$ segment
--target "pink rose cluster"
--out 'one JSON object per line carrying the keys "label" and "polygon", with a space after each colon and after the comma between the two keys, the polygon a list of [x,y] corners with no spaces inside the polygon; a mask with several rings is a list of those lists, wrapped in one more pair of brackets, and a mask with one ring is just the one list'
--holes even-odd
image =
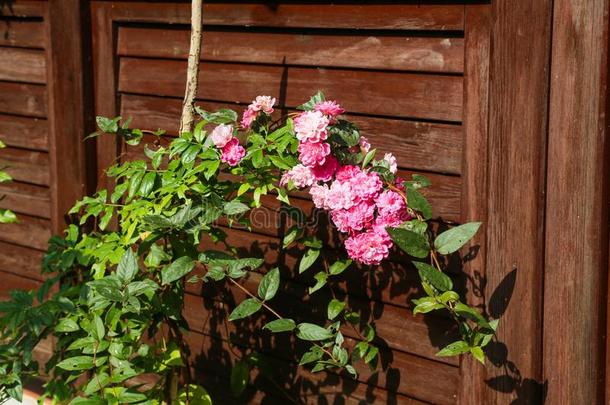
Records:
{"label": "pink rose cluster", "polygon": [[244,129],[250,128],[252,124],[258,117],[261,112],[268,114],[272,114],[274,110],[273,106],[275,105],[276,99],[269,96],[260,95],[262,96],[257,96],[255,100],[248,106],[243,115],[241,123]]}
{"label": "pink rose cluster", "polygon": [[215,146],[221,150],[221,161],[226,163],[232,166],[236,166],[242,160],[246,153],[245,149],[239,144],[239,140],[233,136],[233,127],[230,125],[220,124],[211,133],[210,137]]}
{"label": "pink rose cluster", "polygon": [[[340,232],[348,234],[345,244],[348,254],[353,260],[370,265],[378,264],[388,256],[393,243],[385,228],[389,226],[397,226],[406,220],[410,219],[405,202],[400,194],[391,190],[384,190],[383,183],[378,174],[352,165],[340,166],[339,162],[331,153],[331,145],[327,142],[329,126],[336,122],[336,117],[345,111],[336,103],[329,100],[316,105],[313,110],[304,112],[297,116],[294,121],[294,129],[299,142],[298,152],[301,163],[283,175],[280,185],[286,185],[290,181],[298,188],[310,187],[310,193],[316,207],[329,211],[332,220]],[[389,154],[384,157],[392,173],[396,173],[396,160]],[[360,148],[365,154],[371,148],[366,138],[362,137],[359,143]]]}

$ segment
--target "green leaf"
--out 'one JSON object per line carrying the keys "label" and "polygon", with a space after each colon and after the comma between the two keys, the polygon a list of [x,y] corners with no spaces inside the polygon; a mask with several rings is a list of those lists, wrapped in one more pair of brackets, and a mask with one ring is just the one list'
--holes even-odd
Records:
{"label": "green leaf", "polygon": [[450,291],[453,287],[451,279],[445,274],[434,267],[426,263],[415,261],[412,262],[416,267],[418,269],[419,275],[422,280],[427,281],[434,287],[441,292]]}
{"label": "green leaf", "polygon": [[101,398],[97,397],[84,398],[82,397],[76,397],[68,404],[71,405],[107,405],[108,403],[107,401]]}
{"label": "green leaf", "polygon": [[394,243],[411,256],[419,258],[424,258],[428,256],[430,249],[429,244],[425,236],[403,228],[394,228],[388,227],[386,229]]}
{"label": "green leaf", "polygon": [[83,391],[86,395],[90,395],[100,390],[106,386],[110,383],[110,377],[107,373],[104,372],[97,374],[91,378],[89,382],[85,387],[84,391]]}
{"label": "green leaf", "polygon": [[75,370],[85,370],[93,368],[94,364],[93,357],[87,356],[78,356],[66,359],[58,363],[56,366],[62,369],[70,371]]}
{"label": "green leaf", "polygon": [[415,315],[419,313],[426,313],[439,309],[443,309],[444,307],[443,305],[432,301],[425,301],[419,300],[420,303],[416,305],[416,306],[413,310],[413,314]]}
{"label": "green leaf", "polygon": [[190,384],[186,386],[179,391],[178,399],[179,405],[213,405],[212,400],[210,396],[206,390],[202,387],[198,385],[194,384]]}
{"label": "green leaf", "polygon": [[459,355],[467,352],[471,349],[468,343],[464,341],[457,341],[448,345],[438,352],[435,356],[443,357]]}
{"label": "green leaf", "polygon": [[101,318],[97,315],[95,315],[91,326],[91,334],[98,342],[100,341],[104,338],[105,334],[105,329],[104,324]]}
{"label": "green leaf", "polygon": [[148,172],[144,177],[140,185],[139,194],[144,197],[148,196],[153,190],[157,178],[157,174],[154,172]]}
{"label": "green leaf", "polygon": [[238,197],[249,191],[249,190],[251,186],[249,183],[244,183],[242,184],[241,184],[237,192],[237,195]]}
{"label": "green leaf", "polygon": [[277,267],[269,271],[262,279],[259,285],[258,290],[258,294],[261,299],[266,301],[272,299],[275,295],[278,289],[280,280],[280,273]]}
{"label": "green leaf", "polygon": [[334,299],[329,302],[327,309],[327,316],[329,320],[333,320],[334,319],[342,312],[345,307],[345,302],[340,301],[336,299]]}
{"label": "green leaf", "polygon": [[344,259],[346,260],[338,260],[330,266],[329,271],[330,275],[336,275],[340,274],[344,271],[352,264],[352,260],[348,259]]}
{"label": "green leaf", "polygon": [[267,329],[274,333],[291,331],[295,329],[296,327],[294,320],[286,318],[278,319],[270,322],[264,325],[263,329]]}
{"label": "green leaf", "polygon": [[323,357],[324,351],[318,346],[312,346],[309,351],[305,352],[301,358],[299,365],[303,365],[311,363],[317,361]]}
{"label": "green leaf", "polygon": [[312,266],[319,256],[320,252],[320,250],[314,249],[308,249],[303,256],[300,262],[299,267],[299,273],[302,273]]}
{"label": "green leaf", "polygon": [[0,139],[0,149],[6,148],[6,144],[2,141]]}
{"label": "green leaf", "polygon": [[454,291],[447,291],[443,293],[438,298],[443,304],[447,304],[450,301],[459,301],[459,294],[458,294]]}
{"label": "green leaf", "polygon": [[497,328],[499,323],[499,319],[492,319],[494,320],[490,320],[488,323],[491,329],[495,332],[497,331]]}
{"label": "green leaf", "polygon": [[473,320],[480,326],[491,329],[491,327],[485,318],[481,314],[480,312],[473,308],[472,308],[465,304],[459,302],[454,306],[454,311],[463,317]]}
{"label": "green leaf", "polygon": [[12,178],[8,173],[4,171],[0,171],[0,183],[7,182],[12,180]]}
{"label": "green leaf", "polygon": [[361,167],[364,168],[371,162],[374,157],[376,153],[376,149],[372,149],[366,154],[363,160],[362,165]]}
{"label": "green leaf", "polygon": [[73,320],[68,318],[65,318],[60,320],[55,328],[56,333],[57,332],[64,333],[74,332],[80,330],[80,328],[77,323]]}
{"label": "green leaf", "polygon": [[163,269],[161,273],[162,285],[166,285],[179,279],[189,273],[195,266],[195,262],[191,258],[187,256],[183,256],[178,259]]}
{"label": "green leaf", "polygon": [[325,285],[326,285],[328,278],[328,274],[325,272],[319,272],[314,275],[314,279],[316,280],[316,284],[312,287],[309,288],[309,294],[312,294],[317,291]]}
{"label": "green leaf", "polygon": [[249,207],[240,201],[236,199],[226,203],[225,204],[223,208],[225,214],[230,215],[235,215],[243,213],[249,211],[250,209]]}
{"label": "green leaf", "polygon": [[325,101],[325,97],[323,92],[319,90],[318,90],[307,102],[297,107],[297,109],[302,110],[309,111],[313,110],[314,106],[319,103]]}
{"label": "green leaf", "polygon": [[329,339],[333,337],[333,334],[328,330],[324,328],[314,324],[308,323],[302,323],[297,326],[297,338],[308,341],[317,341]]}
{"label": "green leaf", "polygon": [[484,365],[485,363],[485,356],[483,351],[482,348],[477,346],[478,347],[474,347],[470,348],[470,351],[474,358]]}
{"label": "green leaf", "polygon": [[11,210],[5,209],[0,209],[0,223],[15,223],[19,222],[15,214]]}
{"label": "green leaf", "polygon": [[240,303],[232,312],[229,316],[229,321],[233,321],[247,317],[257,312],[262,306],[261,302],[253,298],[248,298]]}
{"label": "green leaf", "polygon": [[374,361],[377,356],[379,352],[379,350],[377,347],[371,346],[368,352],[364,358],[364,362],[367,364],[368,364]]}
{"label": "green leaf", "polygon": [[300,234],[300,232],[301,232],[299,228],[295,226],[292,226],[288,231],[283,240],[283,248],[285,248],[292,244],[297,238]]}
{"label": "green leaf", "polygon": [[407,196],[409,207],[416,211],[420,212],[425,219],[430,219],[432,216],[432,207],[425,197],[418,191],[407,187]]}
{"label": "green leaf", "polygon": [[471,222],[455,227],[444,232],[439,235],[434,242],[435,249],[441,254],[446,255],[457,251],[475,235],[481,224],[480,222]]}
{"label": "green leaf", "polygon": [[248,383],[250,374],[250,370],[248,364],[242,361],[237,361],[234,365],[231,370],[230,383],[232,394],[237,397],[241,395],[245,389]]}
{"label": "green leaf", "polygon": [[129,247],[123,255],[117,267],[117,276],[121,282],[126,283],[130,282],[138,272],[138,266],[137,259],[133,251]]}

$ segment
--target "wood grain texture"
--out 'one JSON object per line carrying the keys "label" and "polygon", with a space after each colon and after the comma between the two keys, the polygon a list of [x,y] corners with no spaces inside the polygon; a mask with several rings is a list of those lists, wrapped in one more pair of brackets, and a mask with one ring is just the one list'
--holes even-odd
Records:
{"label": "wood grain texture", "polygon": [[0,166],[7,166],[6,170],[15,180],[34,184],[47,186],[50,184],[49,161],[49,154],[44,152],[38,152],[12,148],[0,149]]}
{"label": "wood grain texture", "polygon": [[47,249],[47,242],[51,235],[50,224],[49,220],[29,216],[21,214],[18,223],[10,224],[3,224],[2,231],[0,235],[0,241],[10,243],[43,251]]}
{"label": "wood grain texture", "polygon": [[[204,3],[203,18],[203,25],[242,26],[353,29],[448,30],[463,30],[463,6],[459,4],[447,5],[409,4],[377,4],[370,1],[357,4],[302,4],[290,4],[241,3],[237,6],[230,2]],[[151,7],[147,2],[114,3],[111,16],[115,21],[142,22],[154,22],[187,24],[190,20],[189,4],[161,4]]]}
{"label": "wood grain texture", "polygon": [[[201,60],[212,61],[297,65],[321,67],[341,67],[459,73],[463,72],[464,42],[462,38],[372,35],[317,35],[306,32],[292,33],[248,31],[217,31],[210,28],[205,30]],[[182,30],[170,30],[162,28],[140,28],[126,26],[119,28],[117,53],[121,56],[186,59],[188,55],[189,32],[186,28]]]}
{"label": "wood grain texture", "polygon": [[0,201],[0,208],[7,208],[16,212],[44,218],[50,218],[50,192],[49,188],[18,182],[10,182],[8,183],[0,183],[0,196],[4,196]]}
{"label": "wood grain texture", "polygon": [[25,48],[44,48],[45,41],[44,36],[44,25],[41,21],[13,20],[4,19],[0,17],[0,46],[9,46]]}
{"label": "wood grain texture", "polygon": [[14,274],[4,273],[0,276],[2,276],[3,287],[0,291],[0,301],[6,301],[9,297],[9,292],[14,289],[26,290],[26,291],[38,289],[42,283],[38,281],[27,278]]}
{"label": "wood grain texture", "polygon": [[0,80],[18,82],[42,84],[46,83],[46,61],[44,51],[40,50],[23,49],[8,47],[0,47]]}
{"label": "wood grain texture", "polygon": [[[487,169],[488,155],[487,151],[488,133],[489,96],[488,92],[489,80],[490,44],[490,5],[466,5],[465,36],[466,45],[464,99],[465,99],[463,124],[464,134],[461,222],[478,221],[483,223],[482,227],[462,252],[476,252],[464,265],[463,270],[467,275],[469,281],[467,285],[467,296],[468,303],[481,309],[485,309],[485,298],[482,284],[485,278],[486,230],[488,221],[487,212]],[[471,356],[461,356],[461,377],[458,402],[465,405],[484,403],[484,390],[485,368]]]}
{"label": "wood grain texture", "polygon": [[[486,403],[500,404],[519,403],[540,403],[542,399],[541,335],[542,299],[544,216],[544,183],[549,62],[551,1],[541,0],[535,2],[498,0],[492,3],[492,24],[489,102],[490,107],[488,151],[489,155],[488,183],[489,189],[486,271],[486,296],[490,297],[489,313],[493,316],[501,315],[497,336],[500,344],[494,344],[489,352],[496,364],[504,363],[497,368],[491,367],[487,369],[491,387],[487,392]],[[508,309],[504,312],[505,300],[492,301],[495,292],[495,297],[509,296]],[[514,292],[506,281],[516,274]]]}
{"label": "wood grain texture", "polygon": [[[3,242],[0,242],[0,270],[3,272],[12,273],[24,277],[36,280],[42,280],[41,272],[41,264],[44,253],[40,251],[29,248]],[[5,289],[4,284],[2,289]],[[0,277],[4,277],[2,274]]]}
{"label": "wood grain texture", "polygon": [[[401,168],[451,174],[460,174],[462,163],[462,128],[458,125],[439,124],[416,121],[369,117],[365,116],[346,114],[347,118],[359,126],[362,134],[382,153],[392,152],[396,157]],[[121,99],[121,116],[133,118],[132,125],[137,128],[152,130],[163,129],[172,135],[176,135],[178,130],[177,121],[180,111],[180,100],[176,98],[165,98],[126,94],[122,94]],[[197,105],[207,110],[213,111],[220,108],[232,108],[240,113],[245,109],[244,105],[200,101]]]}
{"label": "wood grain texture", "polygon": [[0,114],[0,139],[8,145],[17,147],[44,151],[48,151],[48,122],[44,119],[23,117]]}
{"label": "wood grain texture", "polygon": [[[318,90],[323,90],[329,99],[339,99],[347,111],[389,116],[455,121],[459,122],[462,117],[462,78],[455,76],[430,75],[333,69],[289,68],[270,66],[215,63],[202,63],[199,77],[200,85],[199,98],[216,101],[249,103],[257,94],[267,94],[277,96],[285,94],[285,105],[292,107],[300,105]],[[186,68],[182,61],[146,59],[120,58],[119,91],[138,94],[180,97],[183,90]]]}
{"label": "wood grain texture", "polygon": [[46,117],[47,113],[47,95],[45,86],[33,84],[26,84],[6,82],[0,82],[0,113],[24,115],[33,117],[42,118]]}
{"label": "wood grain texture", "polygon": [[554,2],[547,179],[545,267],[544,276],[544,348],[543,377],[548,383],[547,403],[573,403],[602,404],[604,395],[604,347],[606,291],[605,285],[608,266],[608,159],[609,153],[608,126],[608,1],[588,1],[560,0]]}
{"label": "wood grain texture", "polygon": [[0,17],[43,17],[45,10],[45,1],[31,0],[14,0],[9,2],[7,1],[0,3]]}

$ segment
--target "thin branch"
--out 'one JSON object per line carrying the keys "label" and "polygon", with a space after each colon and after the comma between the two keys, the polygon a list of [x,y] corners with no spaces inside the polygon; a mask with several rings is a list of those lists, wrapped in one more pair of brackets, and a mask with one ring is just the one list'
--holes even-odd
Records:
{"label": "thin branch", "polygon": [[191,33],[190,45],[187,74],[186,86],[180,125],[180,134],[184,132],[192,132],[194,120],[194,100],[197,92],[198,84],[198,77],[201,47],[202,19],[202,0],[192,0]]}

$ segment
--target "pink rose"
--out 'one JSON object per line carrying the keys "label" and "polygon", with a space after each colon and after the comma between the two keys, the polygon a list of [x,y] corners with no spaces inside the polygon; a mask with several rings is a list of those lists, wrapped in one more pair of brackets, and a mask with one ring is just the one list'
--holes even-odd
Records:
{"label": "pink rose", "polygon": [[383,160],[385,160],[389,165],[389,169],[391,173],[396,174],[397,170],[397,162],[395,157],[390,153],[386,153],[384,156]]}
{"label": "pink rose", "polygon": [[305,165],[310,167],[324,164],[327,156],[331,153],[330,144],[323,142],[314,143],[316,142],[303,142],[298,146],[299,158],[301,162]]}
{"label": "pink rose", "polygon": [[242,127],[245,128],[249,128],[256,119],[258,115],[258,111],[256,111],[250,108],[249,108],[244,111],[244,113],[241,122]]}
{"label": "pink rose", "polygon": [[357,166],[350,165],[346,165],[342,167],[336,172],[336,177],[335,175],[336,180],[343,182],[348,181],[352,178],[356,176],[357,174],[361,173],[361,169]]}
{"label": "pink rose", "polygon": [[402,213],[406,213],[407,208],[404,199],[401,195],[394,191],[387,190],[378,195],[375,201],[378,209],[379,215],[384,216],[393,216]]}
{"label": "pink rose", "polygon": [[296,188],[303,188],[311,186],[315,182],[315,178],[313,173],[311,169],[303,165],[299,164],[283,175],[279,185],[286,186],[291,179]]}
{"label": "pink rose", "polygon": [[350,237],[345,241],[345,247],[348,253],[349,257],[358,262],[369,265],[376,265],[389,256],[389,250],[392,246],[391,239],[372,230],[367,231]]}
{"label": "pink rose", "polygon": [[339,166],[338,160],[333,156],[331,155],[326,158],[324,163],[321,165],[311,167],[311,171],[316,180],[322,181],[326,182],[331,180],[336,171]]}
{"label": "pink rose", "polygon": [[309,192],[312,198],[313,202],[316,207],[320,209],[324,209],[328,210],[329,208],[327,204],[327,198],[329,191],[329,187],[326,185],[319,185],[315,184],[310,188]]}
{"label": "pink rose", "polygon": [[366,154],[367,153],[370,151],[371,146],[366,137],[361,136],[359,139],[359,145],[362,152]]}
{"label": "pink rose", "polygon": [[250,106],[252,110],[257,111],[261,111],[267,114],[271,114],[274,110],[273,107],[277,99],[267,96],[261,95],[256,97],[256,99],[252,102]]}
{"label": "pink rose", "polygon": [[314,106],[314,111],[318,111],[325,115],[329,117],[331,122],[334,122],[335,118],[340,115],[344,113],[345,111],[339,104],[334,101],[325,101],[320,103],[319,103]]}
{"label": "pink rose", "polygon": [[246,153],[245,149],[239,144],[239,140],[237,138],[233,137],[222,149],[221,161],[227,163],[231,166],[235,166],[242,160]]}
{"label": "pink rose", "polygon": [[325,140],[327,137],[327,127],[329,123],[328,118],[318,111],[307,111],[298,115],[294,120],[294,127],[297,138],[302,142],[314,142],[316,143]]}
{"label": "pink rose", "polygon": [[351,185],[352,191],[356,197],[364,200],[374,198],[378,195],[382,188],[383,184],[377,173],[373,172],[368,173],[364,172],[360,172],[353,176],[349,181]]}
{"label": "pink rose", "polygon": [[339,210],[333,211],[331,215],[332,219],[339,231],[349,233],[355,231],[359,231],[370,226],[374,219],[375,205],[368,202],[361,202],[346,210]]}
{"label": "pink rose", "polygon": [[217,148],[221,148],[225,146],[229,142],[233,136],[233,127],[230,125],[220,124],[213,130],[210,136],[212,141]]}
{"label": "pink rose", "polygon": [[331,184],[326,200],[326,205],[332,210],[336,210],[347,209],[351,208],[354,204],[354,199],[353,195],[352,188],[349,182],[343,182],[335,181]]}

